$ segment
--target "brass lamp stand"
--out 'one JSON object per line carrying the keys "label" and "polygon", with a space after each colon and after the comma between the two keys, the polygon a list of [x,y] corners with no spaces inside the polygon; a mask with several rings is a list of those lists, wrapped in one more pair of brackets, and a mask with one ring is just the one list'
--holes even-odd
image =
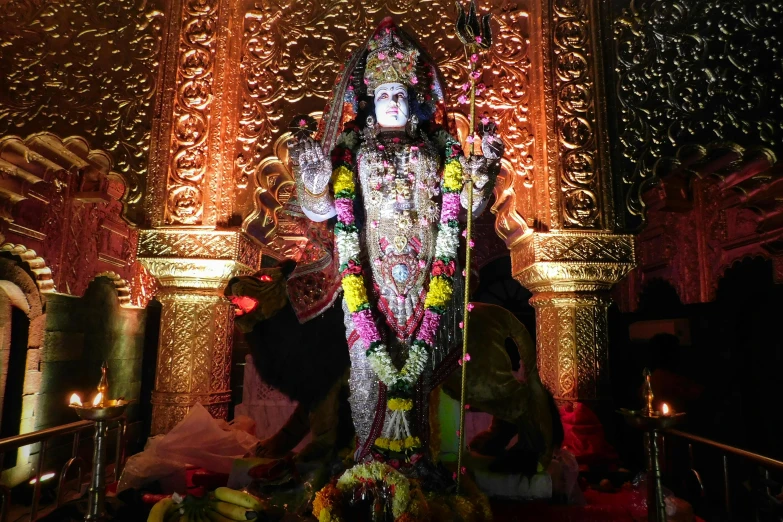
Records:
{"label": "brass lamp stand", "polygon": [[108,423],[122,416],[129,403],[121,398],[114,400],[107,399],[108,391],[108,383],[106,374],[107,368],[105,361],[102,366],[102,376],[98,388],[98,393],[90,405],[82,405],[79,399],[76,403],[73,398],[70,405],[81,419],[95,421],[95,432],[91,480],[88,492],[88,509],[84,521],[97,521],[105,519],[105,485],[106,451],[106,439]]}
{"label": "brass lamp stand", "polygon": [[667,518],[665,507],[661,474],[660,451],[660,431],[673,427],[684,419],[686,413],[676,413],[667,409],[664,402],[664,411],[656,411],[652,405],[654,396],[651,385],[649,369],[644,369],[645,380],[644,391],[645,407],[641,410],[631,410],[623,409],[619,410],[628,424],[644,432],[645,455],[647,466],[647,496],[648,522],[666,522]]}

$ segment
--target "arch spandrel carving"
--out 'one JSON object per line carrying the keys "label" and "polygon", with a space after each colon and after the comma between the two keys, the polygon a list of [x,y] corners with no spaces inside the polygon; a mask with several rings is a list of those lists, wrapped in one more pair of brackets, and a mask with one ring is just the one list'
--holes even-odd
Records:
{"label": "arch spandrel carving", "polygon": [[[288,195],[286,185],[280,181],[290,174],[279,152],[284,125],[298,114],[310,114],[323,109],[341,65],[385,16],[393,16],[403,29],[416,37],[436,62],[448,86],[448,103],[463,121],[468,107],[459,105],[460,87],[467,79],[464,51],[454,32],[456,9],[452,1],[430,0],[394,2],[387,0],[360,2],[346,0],[327,4],[274,0],[251,6],[245,11],[241,63],[240,115],[235,164],[236,207],[247,217],[242,228],[264,243],[273,242],[275,234],[288,235],[279,216],[281,201],[272,194]],[[485,5],[493,14],[493,46],[481,80],[488,88],[478,101],[476,114],[486,113],[498,122],[506,144],[507,174],[520,179],[506,190],[532,190],[534,133],[530,120],[530,61],[528,57],[528,4],[523,1],[514,7]],[[291,240],[278,241],[273,247],[280,252],[291,247]]]}

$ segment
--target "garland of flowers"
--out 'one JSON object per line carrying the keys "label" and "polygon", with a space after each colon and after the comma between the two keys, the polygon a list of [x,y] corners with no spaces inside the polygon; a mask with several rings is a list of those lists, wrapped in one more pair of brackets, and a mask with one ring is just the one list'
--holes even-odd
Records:
{"label": "garland of flowers", "polygon": [[[353,203],[356,196],[356,187],[352,155],[342,147],[332,158],[338,165],[333,172],[333,186],[338,222],[335,226],[335,238],[337,246],[345,301],[365,350],[369,364],[380,380],[388,387],[390,398],[409,397],[424,368],[436,337],[441,319],[452,297],[456,255],[459,243],[460,229],[457,218],[460,208],[460,195],[463,185],[463,172],[459,158],[463,153],[457,141],[450,137],[445,141],[446,161],[441,180],[442,202],[434,259],[431,267],[429,288],[424,299],[425,311],[414,340],[409,349],[408,358],[401,370],[396,369],[374,320],[361,266],[359,233],[353,212]],[[380,438],[376,444],[395,450],[401,447],[407,449],[419,444],[417,438],[411,436],[405,417],[406,410],[389,405],[394,415],[394,439]]]}
{"label": "garland of flowers", "polygon": [[365,486],[374,487],[385,484],[389,487],[392,497],[392,512],[395,522],[418,520],[427,510],[426,500],[416,484],[412,482],[401,473],[389,465],[378,462],[370,462],[356,465],[344,472],[335,485],[330,484],[321,489],[316,495],[313,504],[313,515],[321,522],[343,522],[342,502],[345,495],[350,495],[355,488]]}

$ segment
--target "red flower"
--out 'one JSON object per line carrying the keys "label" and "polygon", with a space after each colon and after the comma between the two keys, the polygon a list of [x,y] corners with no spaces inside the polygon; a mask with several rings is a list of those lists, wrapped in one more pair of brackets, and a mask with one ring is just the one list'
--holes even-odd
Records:
{"label": "red flower", "polygon": [[448,263],[444,263],[442,260],[438,259],[433,263],[431,271],[432,276],[439,276],[444,275],[450,277],[454,275],[455,271],[455,266],[454,261],[449,261]]}
{"label": "red flower", "polygon": [[349,266],[343,270],[342,274],[343,276],[352,275],[362,275],[362,269],[361,265],[350,259],[347,264]]}

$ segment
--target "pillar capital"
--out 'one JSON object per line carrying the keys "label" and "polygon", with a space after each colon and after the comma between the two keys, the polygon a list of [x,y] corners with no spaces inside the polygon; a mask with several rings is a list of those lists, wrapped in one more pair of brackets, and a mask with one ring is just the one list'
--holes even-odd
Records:
{"label": "pillar capital", "polygon": [[543,292],[563,293],[607,291],[628,274],[636,265],[635,237],[631,235],[560,231],[556,232],[535,232],[525,241],[519,244],[512,252],[512,271],[516,279],[529,290],[535,294]]}
{"label": "pillar capital", "polygon": [[222,291],[226,284],[232,277],[249,274],[257,271],[260,266],[262,254],[262,248],[244,233],[238,230],[159,229],[146,229],[139,233],[138,259],[152,274],[159,282],[164,291],[175,289],[189,289],[217,293]]}

